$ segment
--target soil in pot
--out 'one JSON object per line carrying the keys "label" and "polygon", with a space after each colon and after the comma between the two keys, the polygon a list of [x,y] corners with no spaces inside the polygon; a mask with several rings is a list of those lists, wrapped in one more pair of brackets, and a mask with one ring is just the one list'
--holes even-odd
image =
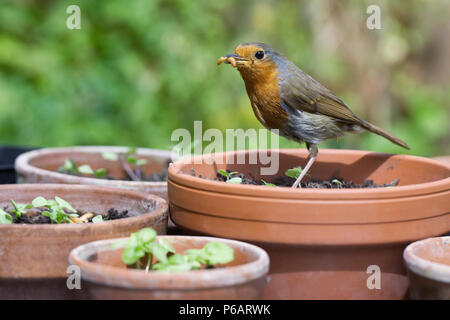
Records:
{"label": "soil in pot", "polygon": [[266,276],[269,264],[268,256],[262,249],[242,242],[218,238],[183,236],[158,236],[156,241],[159,245],[163,241],[170,245],[178,255],[188,256],[189,250],[200,251],[210,244],[215,243],[227,246],[233,250],[233,260],[218,267],[184,270],[180,269],[152,271],[139,270],[127,267],[123,260],[127,250],[122,247],[114,248],[115,244],[130,240],[125,238],[88,243],[73,250],[69,257],[70,263],[78,265],[81,269],[83,293],[82,298],[89,299],[220,299],[255,299],[259,297],[263,287],[267,284]]}
{"label": "soil in pot", "polygon": [[[243,173],[235,172],[228,170],[219,170],[216,177],[212,180],[236,184],[251,185],[258,185],[272,187],[291,187],[300,173],[300,169],[298,167],[286,171],[284,175],[275,176],[272,180],[268,182],[263,179],[258,180]],[[313,188],[318,189],[322,188],[329,189],[347,189],[391,187],[397,186],[400,180],[396,179],[389,183],[377,184],[372,180],[365,180],[361,183],[355,183],[352,181],[347,181],[339,177],[332,176],[329,180],[325,180],[310,178],[306,178],[305,181],[301,182],[301,188]],[[194,169],[191,169],[190,176],[197,176]],[[203,177],[200,173],[197,177],[209,180],[209,177]]]}
{"label": "soil in pot", "polygon": [[[344,150],[322,150],[316,162],[309,173],[316,179],[327,180],[334,175],[361,184],[367,179],[379,184],[389,183],[399,178],[399,184],[394,187],[346,189],[283,188],[215,182],[218,170],[229,170],[241,173],[256,180],[272,181],[287,170],[305,162],[308,155],[306,150],[284,150],[276,151],[279,155],[279,165],[272,175],[261,175],[261,167],[268,168],[270,164],[260,162],[254,155],[257,151],[238,151],[192,158],[189,162],[179,161],[169,166],[169,181],[170,211],[172,220],[188,232],[228,238],[251,242],[267,250],[271,259],[270,283],[264,288],[263,299],[401,299],[405,297],[408,283],[402,259],[402,251],[409,242],[446,233],[450,230],[450,166],[422,157],[381,154],[371,152]],[[367,284],[375,269],[379,268],[381,275],[381,289]],[[209,180],[191,176],[191,169],[205,177]],[[236,161],[241,154],[244,161]]]}

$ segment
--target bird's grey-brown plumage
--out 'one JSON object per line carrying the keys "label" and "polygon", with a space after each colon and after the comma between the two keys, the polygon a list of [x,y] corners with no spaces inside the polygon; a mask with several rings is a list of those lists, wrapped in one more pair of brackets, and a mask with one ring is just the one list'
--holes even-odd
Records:
{"label": "bird's grey-brown plumage", "polygon": [[277,59],[277,64],[281,70],[289,69],[289,72],[280,73],[287,76],[279,78],[280,95],[283,99],[284,105],[300,112],[305,112],[309,114],[319,114],[329,117],[329,119],[319,118],[315,122],[314,118],[311,120],[314,124],[321,121],[332,122],[341,129],[342,132],[336,132],[335,127],[331,126],[329,132],[324,132],[323,137],[316,137],[316,141],[307,141],[307,139],[301,139],[307,142],[316,143],[320,142],[318,140],[324,140],[344,134],[346,132],[358,131],[365,129],[380,135],[386,138],[392,142],[405,148],[409,149],[408,145],[400,139],[394,136],[386,131],[371,124],[361,119],[354,114],[347,105],[332,92],[292,63],[286,59]]}

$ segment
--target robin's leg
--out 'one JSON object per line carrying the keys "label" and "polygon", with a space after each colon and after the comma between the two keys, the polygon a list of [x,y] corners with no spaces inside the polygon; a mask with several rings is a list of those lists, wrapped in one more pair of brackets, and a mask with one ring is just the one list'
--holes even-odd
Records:
{"label": "robin's leg", "polygon": [[310,168],[316,159],[318,155],[318,148],[316,144],[305,143],[309,151],[309,155],[307,164],[306,165],[303,169],[300,175],[292,186],[292,188],[297,188],[304,177],[308,172]]}

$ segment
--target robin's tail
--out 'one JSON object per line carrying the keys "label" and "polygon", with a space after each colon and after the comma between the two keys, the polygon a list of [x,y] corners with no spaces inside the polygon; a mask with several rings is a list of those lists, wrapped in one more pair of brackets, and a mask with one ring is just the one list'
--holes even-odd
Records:
{"label": "robin's tail", "polygon": [[362,120],[360,125],[365,129],[377,134],[402,147],[409,150],[410,149],[407,143],[396,137],[390,133],[378,127],[363,120]]}

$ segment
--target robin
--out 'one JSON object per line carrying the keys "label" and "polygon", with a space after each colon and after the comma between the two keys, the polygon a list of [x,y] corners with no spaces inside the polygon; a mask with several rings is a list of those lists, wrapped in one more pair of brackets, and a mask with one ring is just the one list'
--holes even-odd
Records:
{"label": "robin", "polygon": [[253,111],[258,120],[268,129],[278,129],[279,134],[289,139],[299,142],[305,142],[309,153],[308,162],[291,188],[297,188],[318,156],[318,144],[325,140],[341,136],[348,132],[359,132],[366,130],[375,133],[404,148],[410,149],[405,142],[386,131],[356,116],[345,103],[333,93],[270,46],[262,43],[243,43],[236,47],[233,54],[226,55],[218,59],[219,66],[222,62],[230,64],[238,70],[243,78]]}

